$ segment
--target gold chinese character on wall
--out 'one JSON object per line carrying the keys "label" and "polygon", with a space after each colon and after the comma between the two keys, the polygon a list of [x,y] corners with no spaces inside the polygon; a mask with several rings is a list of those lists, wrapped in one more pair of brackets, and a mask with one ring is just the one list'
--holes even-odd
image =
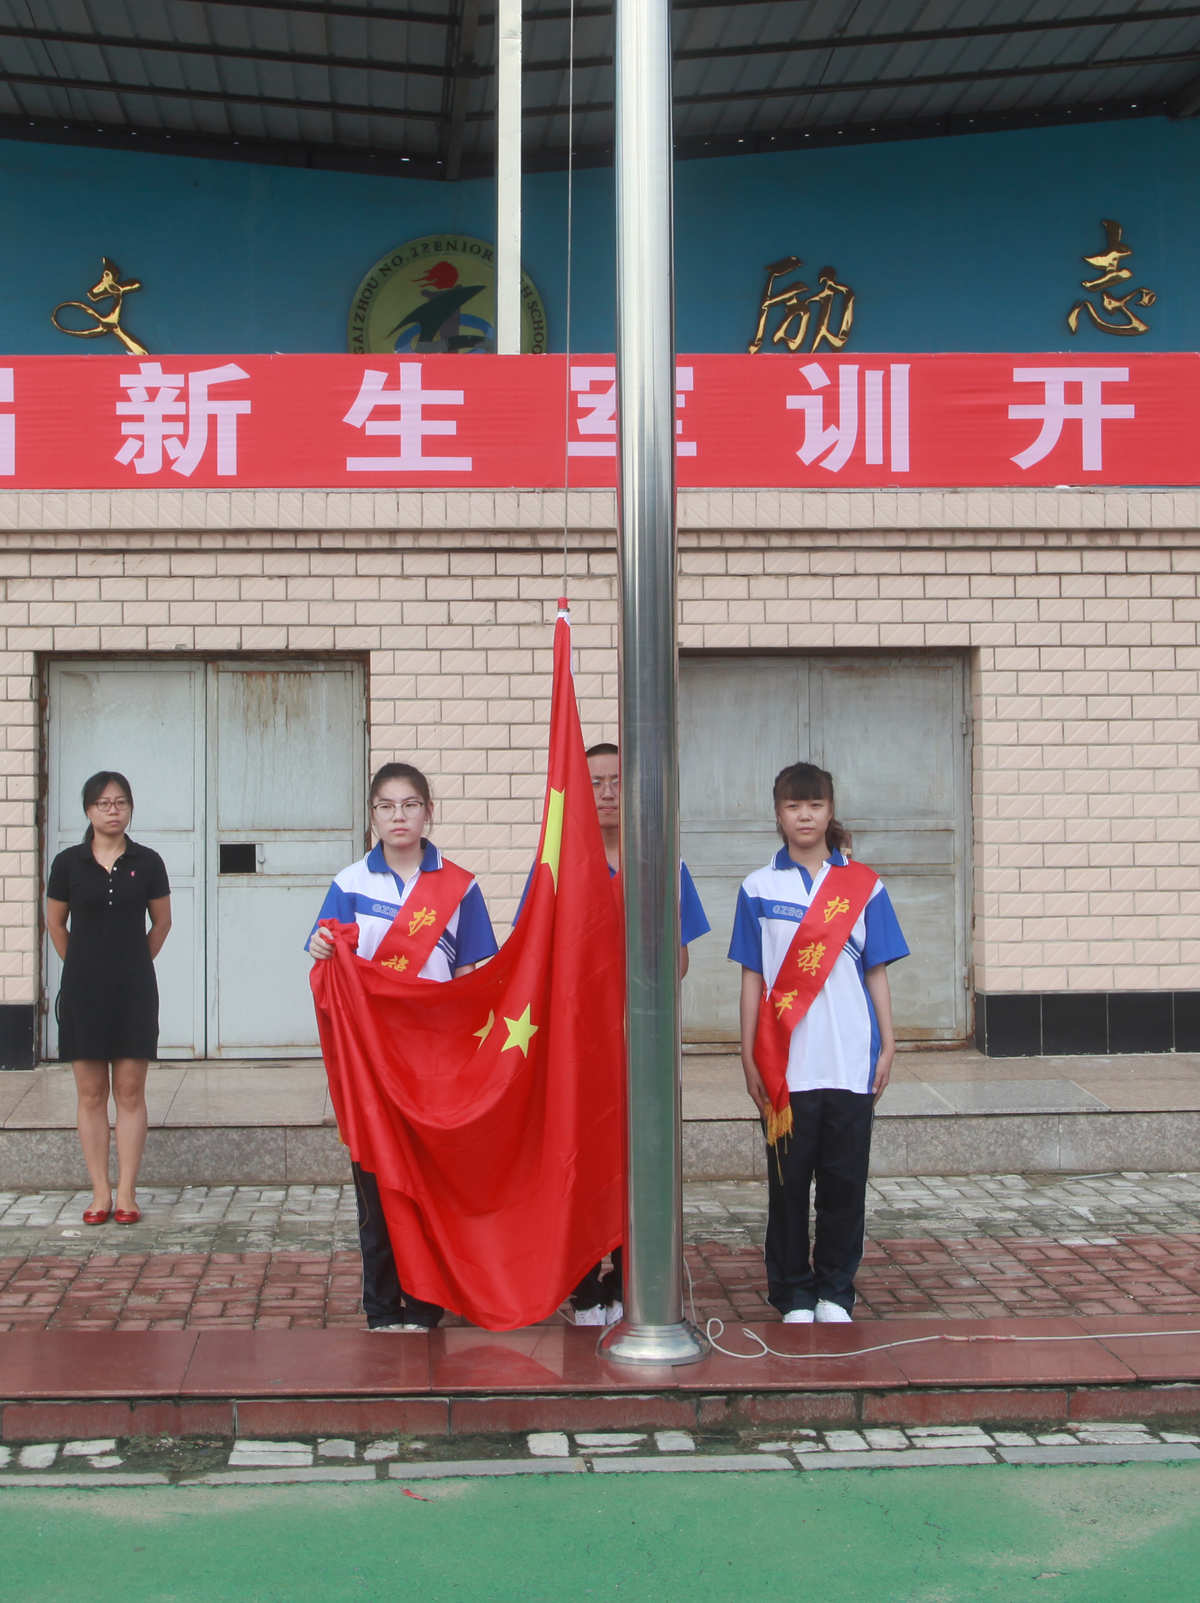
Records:
{"label": "gold chinese character on wall", "polygon": [[[834,350],[844,349],[853,325],[855,294],[849,285],[839,282],[834,266],[821,267],[817,275],[820,287],[815,293],[800,277],[778,289],[777,282],[799,271],[804,259],[790,256],[765,267],[767,278],[760,305],[757,327],[748,348],[750,355],[761,351],[769,322],[774,314],[778,324],[771,336],[771,344],[784,344],[790,352],[800,351],[812,328],[811,352],[816,352],[824,343]],[[835,312],[839,314],[836,333],[832,326]]]}
{"label": "gold chinese character on wall", "polygon": [[[148,355],[147,349],[121,326],[125,295],[141,290],[143,284],[135,278],[122,283],[120,269],[109,258],[103,257],[101,279],[86,292],[91,305],[78,301],[65,301],[56,305],[50,315],[54,327],[65,335],[84,338],[99,338],[109,334],[114,335],[131,355]],[[79,328],[64,326],[57,315],[65,309],[78,309],[91,321],[90,326]],[[103,312],[97,308],[104,300],[112,303]]]}
{"label": "gold chinese character on wall", "polygon": [[[1081,257],[1088,265],[1098,270],[1098,276],[1081,282],[1081,287],[1090,291],[1100,291],[1100,305],[1085,297],[1076,302],[1066,316],[1071,334],[1077,334],[1081,312],[1086,312],[1096,327],[1106,333],[1121,336],[1145,335],[1150,325],[1132,309],[1131,303],[1146,308],[1153,306],[1157,298],[1156,292],[1144,286],[1127,291],[1122,297],[1110,294],[1108,288],[1132,280],[1133,272],[1124,262],[1132,253],[1132,247],[1123,241],[1123,225],[1113,219],[1101,219],[1107,241],[1103,253]],[[1115,316],[1124,321],[1108,321]]]}

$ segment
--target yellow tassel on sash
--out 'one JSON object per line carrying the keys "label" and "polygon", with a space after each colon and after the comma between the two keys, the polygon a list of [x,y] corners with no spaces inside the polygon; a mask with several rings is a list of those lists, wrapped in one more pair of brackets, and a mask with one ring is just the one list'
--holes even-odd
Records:
{"label": "yellow tassel on sash", "polygon": [[790,1099],[781,1112],[773,1107],[769,1109],[766,1118],[766,1138],[768,1146],[775,1146],[779,1140],[789,1138],[793,1129],[793,1117]]}

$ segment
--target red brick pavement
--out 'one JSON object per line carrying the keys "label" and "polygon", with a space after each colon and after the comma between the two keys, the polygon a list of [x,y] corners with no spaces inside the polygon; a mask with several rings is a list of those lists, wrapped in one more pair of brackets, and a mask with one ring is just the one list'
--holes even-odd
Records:
{"label": "red brick pavement", "polygon": [[[361,1324],[359,1260],[356,1252],[94,1254],[86,1258],[0,1256],[0,1331],[36,1329],[161,1330],[242,1326],[277,1329]],[[1119,1237],[1113,1244],[1067,1244],[1048,1238],[960,1238],[870,1241],[857,1282],[860,1298],[855,1317],[977,1318],[1010,1315],[1200,1314],[1200,1234]],[[769,1320],[760,1250],[708,1242],[686,1247],[697,1320],[719,1317],[729,1323]]]}

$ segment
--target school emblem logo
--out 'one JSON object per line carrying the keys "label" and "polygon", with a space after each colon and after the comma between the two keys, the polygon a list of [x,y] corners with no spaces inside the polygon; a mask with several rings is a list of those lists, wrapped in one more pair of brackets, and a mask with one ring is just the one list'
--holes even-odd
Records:
{"label": "school emblem logo", "polygon": [[[351,353],[407,354],[494,353],[496,349],[496,271],[494,246],[480,239],[449,233],[412,239],[380,258],[363,278],[354,294],[348,321],[348,348]],[[522,274],[521,346],[524,353],[544,353],[547,349],[546,309],[539,292],[528,274]]]}

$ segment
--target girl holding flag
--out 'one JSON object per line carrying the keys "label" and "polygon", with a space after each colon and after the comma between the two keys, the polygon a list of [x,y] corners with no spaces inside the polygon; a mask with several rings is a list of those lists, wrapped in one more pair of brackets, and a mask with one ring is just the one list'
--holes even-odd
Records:
{"label": "girl holding flag", "polygon": [[[729,957],[742,966],[740,1017],[743,1067],[748,1091],[763,1117],[768,1145],[769,1208],[765,1252],[769,1299],[788,1323],[849,1322],[865,1232],[865,1199],[874,1103],[888,1083],[895,1046],[886,966],[909,953],[885,887],[872,870],[847,858],[849,836],[836,819],[831,774],[806,762],[783,768],[774,783],[775,817],[784,844],[769,864],[746,877],[739,892]],[[810,1250],[808,1194],[815,1178],[815,1226]]]}
{"label": "girl holding flag", "polygon": [[[335,950],[330,933],[320,928],[321,920],[358,925],[358,956],[403,974],[441,983],[468,972],[498,950],[481,890],[471,874],[446,858],[426,836],[434,815],[429,782],[416,767],[395,761],[380,768],[372,780],[369,796],[372,828],[378,840],[366,856],[340,872],[330,886],[307,944],[314,960],[327,961]],[[370,1330],[429,1330],[441,1320],[443,1308],[405,1293],[400,1285],[375,1175],[353,1162],[363,1269],[363,1304]]]}

